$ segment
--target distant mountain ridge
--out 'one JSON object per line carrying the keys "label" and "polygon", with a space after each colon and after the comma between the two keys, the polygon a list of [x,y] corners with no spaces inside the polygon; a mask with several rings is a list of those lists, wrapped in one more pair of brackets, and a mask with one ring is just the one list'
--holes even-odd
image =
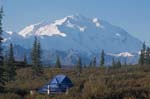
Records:
{"label": "distant mountain ridge", "polygon": [[[79,56],[83,58],[85,61],[89,61],[91,57],[97,56],[98,57],[102,49],[104,49],[106,53],[109,53],[106,55],[117,57],[114,55],[118,55],[120,57],[132,57],[136,56],[131,54],[138,54],[141,48],[142,42],[136,38],[132,36],[122,28],[115,26],[105,21],[95,18],[91,19],[86,17],[82,15],[70,15],[72,16],[67,16],[59,20],[56,20],[52,22],[41,22],[37,24],[30,25],[26,27],[18,33],[9,32],[5,32],[4,35],[4,39],[5,45],[7,45],[11,42],[12,42],[16,45],[18,45],[26,49],[31,49],[33,41],[35,36],[37,36],[41,43],[44,53],[43,57],[48,57],[53,59],[49,59],[55,61],[52,57],[54,52],[59,53],[64,63],[65,64],[69,64],[74,63],[72,59],[76,59]],[[49,53],[49,55],[47,54],[45,53]],[[68,63],[66,62],[69,61]]]}

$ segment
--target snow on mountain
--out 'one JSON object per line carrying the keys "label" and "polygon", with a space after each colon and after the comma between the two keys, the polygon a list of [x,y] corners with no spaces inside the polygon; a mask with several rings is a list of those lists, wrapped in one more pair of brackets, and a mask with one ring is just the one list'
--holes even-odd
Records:
{"label": "snow on mountain", "polygon": [[100,24],[97,18],[93,18],[93,24],[94,22],[96,26],[99,27],[100,27]]}
{"label": "snow on mountain", "polygon": [[21,31],[20,30],[19,35],[24,36],[22,37],[35,36],[35,35],[38,36],[42,36],[43,35],[48,36],[59,35],[63,37],[67,36],[65,34],[65,33],[60,32],[58,29],[57,25],[60,25],[63,20],[55,20],[57,21],[53,24],[43,24],[45,23],[40,24],[36,24],[28,26]]}
{"label": "snow on mountain", "polygon": [[14,33],[11,31],[6,31],[7,34],[12,35]]}
{"label": "snow on mountain", "polygon": [[3,41],[5,46],[7,46],[11,43],[18,44],[20,43],[21,45],[21,40],[23,40],[23,37],[14,32],[10,31],[5,31],[7,32],[4,32],[2,36],[3,36],[4,40]]}
{"label": "snow on mountain", "polygon": [[9,32],[5,33],[4,38],[5,36],[5,42],[12,42],[16,45],[19,45],[29,50],[32,46],[33,40],[36,35],[39,39],[41,43],[43,51],[44,50],[54,50],[63,52],[68,53],[65,57],[71,57],[75,55],[71,54],[72,53],[78,53],[78,55],[81,55],[81,52],[84,56],[89,57],[99,55],[100,51],[104,48],[105,52],[116,53],[121,53],[116,56],[121,56],[126,57],[131,56],[133,55],[129,53],[137,53],[141,49],[141,45],[142,45],[141,41],[135,38],[123,29],[119,27],[113,25],[105,21],[101,20],[97,18],[88,18],[82,15],[70,15],[72,16],[67,16],[61,19],[53,21],[53,22],[46,21],[31,25],[28,26],[23,29],[18,33],[13,33]]}
{"label": "snow on mountain", "polygon": [[131,55],[133,54],[126,52],[122,52],[124,53],[119,53],[118,56],[129,57],[133,57],[135,55]]}
{"label": "snow on mountain", "polygon": [[134,57],[134,55],[128,52],[121,52],[123,53],[115,54],[111,53],[107,53],[107,55],[110,55],[116,57]]}
{"label": "snow on mountain", "polygon": [[[46,49],[51,49],[53,48],[59,50],[63,50],[76,49],[80,50],[94,53],[101,50],[102,49],[104,49],[109,52],[132,52],[139,51],[141,47],[141,42],[137,39],[133,37],[128,33],[120,27],[114,26],[107,22],[96,18],[93,19],[87,18],[81,15],[71,15],[73,16],[68,16],[59,20],[57,20],[53,22],[43,22],[36,24],[31,25],[26,27],[18,33],[18,34],[22,36],[26,39],[30,39],[34,37],[32,36],[37,36],[45,39],[40,39],[43,44],[43,48]],[[25,47],[29,47],[28,45],[24,45]],[[30,41],[32,40],[27,40]]]}

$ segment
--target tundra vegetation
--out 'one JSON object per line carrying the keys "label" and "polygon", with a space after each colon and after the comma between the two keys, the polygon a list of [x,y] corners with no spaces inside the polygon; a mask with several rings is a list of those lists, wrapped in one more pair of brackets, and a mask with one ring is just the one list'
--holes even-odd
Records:
{"label": "tundra vegetation", "polygon": [[[150,99],[150,49],[143,44],[143,49],[141,50],[141,54],[139,60],[139,64],[135,65],[128,65],[125,61],[125,64],[121,64],[121,62],[119,61],[116,62],[113,58],[112,66],[104,66],[105,64],[104,54],[105,56],[104,49],[101,53],[100,66],[96,67],[96,57],[90,62],[89,66],[82,66],[82,60],[80,56],[74,68],[65,68],[61,65],[61,61],[57,55],[56,68],[52,67],[44,67],[41,61],[41,53],[42,55],[40,42],[35,37],[35,42],[33,43],[33,47],[31,53],[32,59],[30,64],[27,63],[26,54],[24,57],[24,62],[20,63],[15,61],[14,55],[13,53],[14,49],[13,48],[13,44],[10,44],[9,51],[3,56],[2,39],[3,41],[2,34],[3,30],[2,29],[2,20],[3,12],[1,8],[0,13],[0,99]],[[49,81],[54,76],[58,74],[64,74],[68,76],[72,81],[74,85],[67,93],[51,94],[52,95],[43,94],[39,94],[36,90],[41,87]],[[32,94],[30,93],[32,89]]]}

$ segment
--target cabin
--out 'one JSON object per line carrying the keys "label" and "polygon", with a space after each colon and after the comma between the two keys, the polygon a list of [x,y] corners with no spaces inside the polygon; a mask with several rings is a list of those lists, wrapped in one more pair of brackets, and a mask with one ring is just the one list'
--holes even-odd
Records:
{"label": "cabin", "polygon": [[52,80],[51,80],[41,88],[37,90],[39,91],[38,92],[43,94],[47,93],[48,95],[51,94],[56,93],[60,93],[68,91],[73,85],[72,81],[65,75],[61,74],[62,75],[57,75],[54,77],[53,78]]}

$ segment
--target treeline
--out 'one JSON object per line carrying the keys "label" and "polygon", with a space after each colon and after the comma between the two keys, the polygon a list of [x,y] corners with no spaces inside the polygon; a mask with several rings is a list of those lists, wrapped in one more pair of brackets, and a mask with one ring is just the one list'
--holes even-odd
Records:
{"label": "treeline", "polygon": [[[4,89],[3,85],[4,86],[6,82],[13,81],[15,80],[15,76],[17,75],[16,71],[17,67],[15,66],[19,64],[15,61],[14,54],[13,44],[11,43],[10,43],[8,51],[6,51],[5,55],[2,54],[4,54],[3,50],[4,50],[2,46],[3,40],[2,35],[3,31],[2,26],[3,10],[1,7],[0,12],[0,91],[1,93]],[[31,52],[32,64],[32,71],[34,75],[33,79],[36,76],[40,76],[38,75],[42,74],[42,70],[41,55],[41,47],[40,43],[35,36],[35,42],[34,40],[33,47]],[[27,61],[26,55],[24,55],[24,59],[22,63],[21,64],[25,66],[28,64]]]}
{"label": "treeline", "polygon": [[[3,53],[2,42],[3,40],[2,35],[3,31],[2,26],[3,10],[1,7],[0,14],[0,91],[2,91],[5,83],[6,82],[15,80],[17,66],[16,68],[16,62],[14,56],[14,51],[13,44],[11,43],[7,52],[4,56]],[[42,53],[41,46],[40,42],[37,37],[35,37],[31,51],[31,64],[30,66],[32,67],[33,79],[37,77],[37,76],[41,76],[43,73],[43,67],[44,67],[42,63]],[[98,60],[95,56],[89,63],[89,65],[87,65],[83,64],[82,58],[79,56],[75,65],[75,68],[78,75],[80,75],[82,73],[82,69],[85,68],[92,68],[94,67],[105,68],[105,52],[103,49],[100,54],[100,58]],[[142,48],[139,60],[139,64],[144,65],[150,64],[150,49],[148,46],[147,48],[144,42],[143,44],[143,48]],[[112,67],[115,68],[119,68],[127,65],[126,60],[125,61],[123,66],[121,62],[118,58],[117,62],[113,57],[112,60]],[[55,69],[56,68],[62,68],[61,60],[58,54],[56,57]],[[25,53],[24,56],[23,62],[24,66],[27,66],[28,64],[27,58]],[[99,62],[96,61],[99,60]]]}
{"label": "treeline", "polygon": [[10,44],[8,53],[4,56],[3,55],[2,40],[3,40],[2,35],[3,32],[2,27],[3,10],[1,7],[0,12],[0,92],[3,91],[4,87],[3,86],[5,83],[6,82],[10,81],[15,79],[16,73],[15,60],[13,50],[13,46],[14,45]]}
{"label": "treeline", "polygon": [[[6,82],[12,81],[15,80],[17,66],[16,61],[14,55],[14,50],[13,45],[11,42],[8,48],[8,52],[7,50],[4,56],[3,53],[4,53],[3,50],[2,46],[3,40],[2,35],[3,31],[2,26],[3,10],[1,7],[0,14],[0,87],[1,87],[0,89],[4,89],[2,87],[5,83]],[[31,61],[32,73],[34,74],[33,78],[36,78],[34,77],[39,76],[43,74],[43,70],[42,61],[41,62],[42,58],[42,53],[41,46],[40,42],[36,36],[31,50]],[[82,72],[82,68],[88,66],[83,66],[82,60],[81,57],[78,57],[77,62],[75,66],[78,74],[80,74]],[[102,50],[99,63],[100,67],[103,67],[105,64],[105,57],[104,59],[105,55],[104,50]],[[57,55],[55,66],[57,68],[62,68],[60,57]],[[96,67],[97,63],[96,61],[96,57],[94,57],[94,59],[89,63],[89,67]],[[27,64],[28,65],[26,54],[24,54],[24,58],[23,62],[24,68]]]}
{"label": "treeline", "polygon": [[146,46],[145,41],[143,44],[143,47],[141,51],[140,52],[139,64],[142,65],[150,65],[150,48]]}
{"label": "treeline", "polygon": [[0,93],[3,89],[3,85],[5,84],[4,73],[3,63],[3,59],[2,46],[2,40],[3,40],[2,36],[1,36],[3,31],[2,28],[2,20],[3,14],[2,16],[3,12],[3,10],[1,7],[0,12]]}
{"label": "treeline", "polygon": [[[1,8],[0,17],[0,48],[1,46],[0,50],[0,54],[1,68],[0,70],[3,72],[1,72],[1,76],[5,76],[4,78],[8,81],[15,79],[16,72],[17,66],[15,65],[17,65],[14,57],[14,53],[13,44],[11,43],[7,52],[7,54],[6,52],[3,58],[2,51],[2,42],[3,38],[1,36],[3,31],[2,28],[2,23],[3,11]],[[41,46],[40,42],[36,36],[31,50],[31,63],[32,69],[34,76],[33,78],[37,76],[39,76],[43,73],[42,58],[42,53]],[[104,67],[105,63],[105,53],[103,49],[100,54],[100,58],[99,61],[98,63],[96,58],[95,56],[89,63],[89,65],[87,65],[83,64],[83,62],[80,56],[78,57],[75,67],[78,73],[80,73],[82,72],[82,68],[85,67],[97,67],[97,64],[99,63],[99,65],[98,67]],[[55,67],[58,68],[62,68],[61,60],[60,59],[59,55],[57,55],[56,60]],[[119,59],[117,63],[113,58],[112,66],[120,67],[121,65],[121,61],[120,63]],[[24,54],[23,67],[27,66],[28,64],[27,58],[25,52]]]}

